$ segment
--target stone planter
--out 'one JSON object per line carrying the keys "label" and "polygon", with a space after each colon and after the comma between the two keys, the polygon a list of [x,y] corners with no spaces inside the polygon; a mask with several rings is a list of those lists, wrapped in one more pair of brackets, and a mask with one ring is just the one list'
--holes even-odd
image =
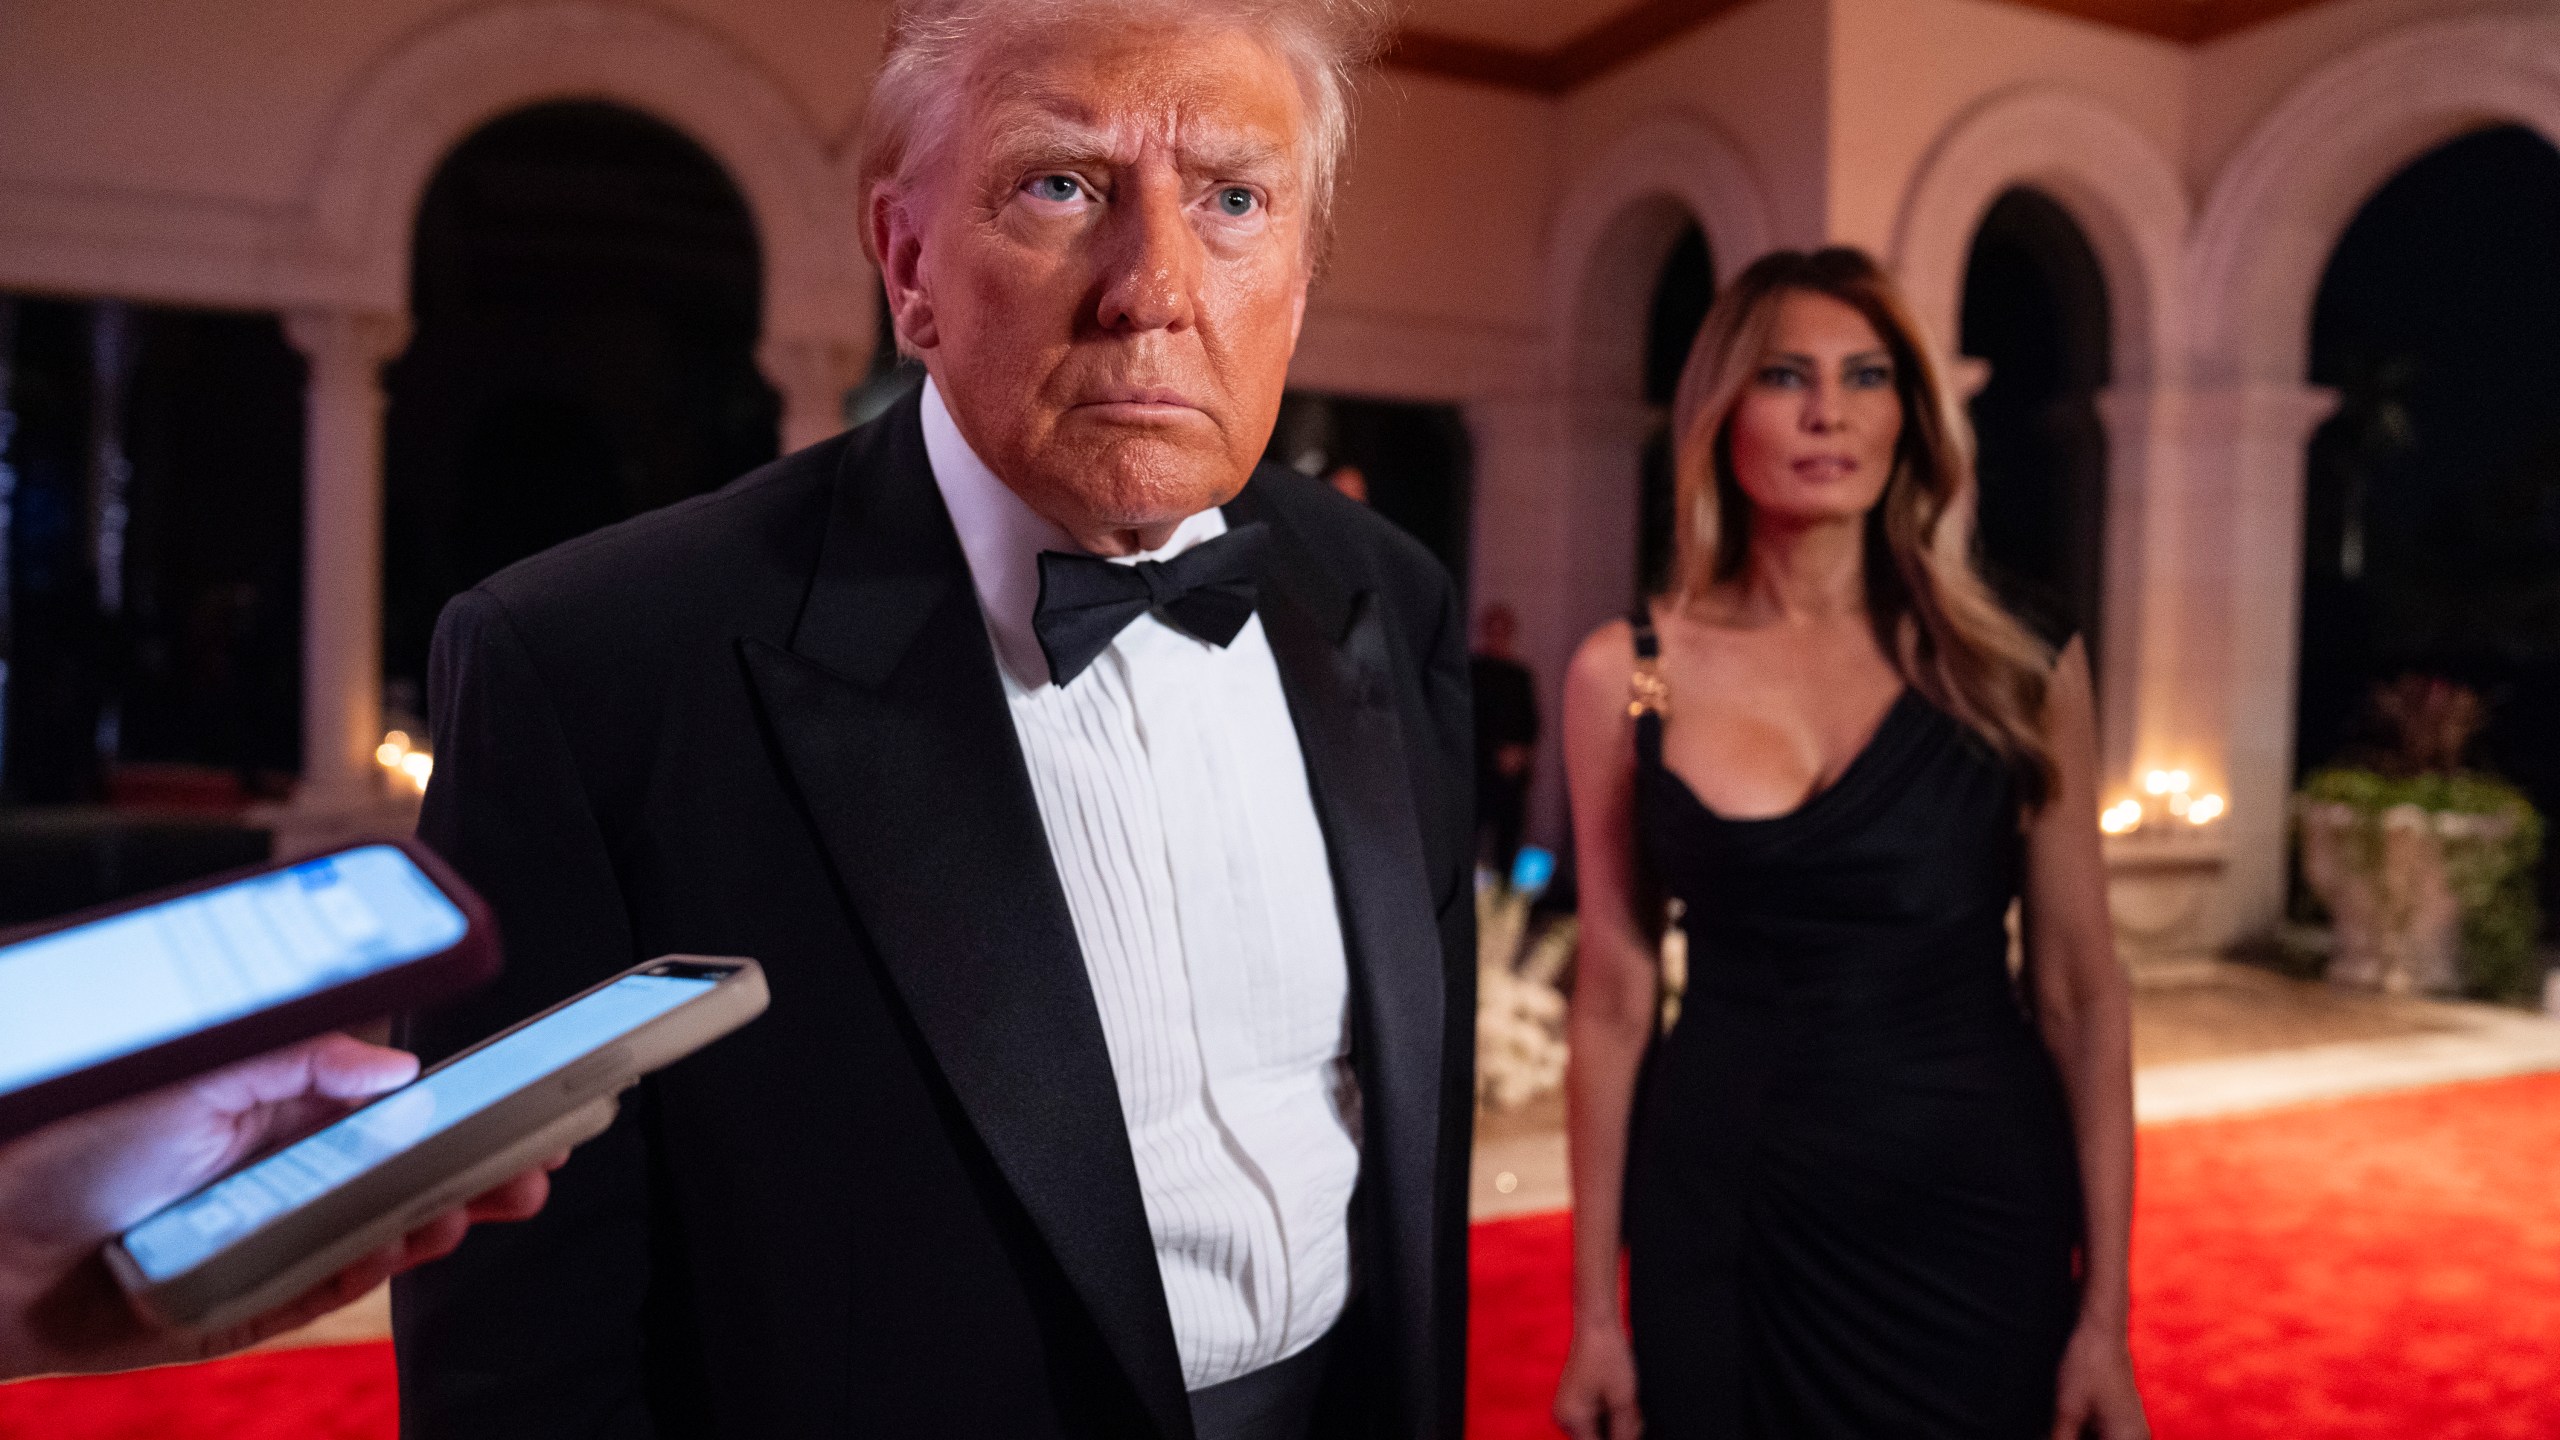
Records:
{"label": "stone planter", "polygon": [[2429,811],[2406,803],[2373,817],[2347,804],[2303,801],[2297,805],[2305,880],[2333,915],[2335,944],[2326,976],[2335,983],[2399,994],[2450,994],[2462,989],[2461,902],[2452,883],[2448,857],[2458,846],[2501,843],[2515,833],[2514,817]]}
{"label": "stone planter", "polygon": [[2214,963],[2217,950],[2212,923],[2212,903],[2228,864],[2227,848],[2218,833],[2179,825],[2175,827],[2146,827],[2130,834],[2106,836],[2103,843],[2109,882],[2109,905],[2119,956],[2138,983],[2169,982],[2189,977]]}

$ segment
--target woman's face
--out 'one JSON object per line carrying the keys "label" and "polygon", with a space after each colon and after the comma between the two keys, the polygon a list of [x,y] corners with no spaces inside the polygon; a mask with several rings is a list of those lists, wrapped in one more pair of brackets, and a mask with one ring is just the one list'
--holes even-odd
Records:
{"label": "woman's face", "polygon": [[1759,520],[1807,524],[1858,518],[1877,504],[1893,471],[1903,417],[1893,359],[1883,340],[1861,312],[1840,300],[1815,292],[1793,291],[1780,295],[1773,333],[1728,420],[1729,452],[1733,469]]}

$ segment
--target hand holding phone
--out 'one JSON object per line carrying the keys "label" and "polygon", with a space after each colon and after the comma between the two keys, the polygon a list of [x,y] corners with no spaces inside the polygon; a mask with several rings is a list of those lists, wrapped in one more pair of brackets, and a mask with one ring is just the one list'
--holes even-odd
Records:
{"label": "hand holding phone", "polygon": [[619,1091],[749,1021],[768,1003],[762,972],[751,960],[677,956],[640,965],[446,1060],[407,1085],[130,1226],[105,1252],[106,1263],[142,1312],[165,1326],[219,1333],[270,1311],[439,1213],[599,1133],[613,1120]]}
{"label": "hand holding phone", "polygon": [[542,1168],[515,1177],[464,1211],[442,1213],[283,1306],[219,1333],[187,1334],[154,1327],[137,1314],[100,1259],[100,1245],[124,1227],[258,1151],[409,1081],[418,1067],[410,1055],[334,1034],[56,1123],[0,1148],[0,1380],[41,1373],[107,1370],[208,1358],[298,1326],[359,1297],[389,1275],[451,1251],[470,1222],[526,1218],[540,1209],[548,1190]]}

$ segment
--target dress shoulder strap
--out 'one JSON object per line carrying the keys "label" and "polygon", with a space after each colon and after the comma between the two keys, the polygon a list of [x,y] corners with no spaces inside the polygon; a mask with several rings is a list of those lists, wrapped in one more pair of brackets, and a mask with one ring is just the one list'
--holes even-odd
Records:
{"label": "dress shoulder strap", "polygon": [[1658,723],[1668,715],[1669,690],[1660,673],[1659,639],[1653,623],[1649,605],[1641,603],[1629,618],[1633,633],[1635,660],[1631,676],[1628,715],[1640,722],[1650,716]]}

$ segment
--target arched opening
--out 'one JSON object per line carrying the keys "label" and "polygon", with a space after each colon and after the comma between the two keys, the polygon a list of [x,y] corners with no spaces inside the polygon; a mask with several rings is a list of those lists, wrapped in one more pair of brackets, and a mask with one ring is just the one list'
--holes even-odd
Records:
{"label": "arched opening", "polygon": [[2547,814],[2560,800],[2560,590],[2560,346],[2560,274],[2549,262],[2560,243],[2560,152],[2531,130],[2507,126],[2461,136],[2410,163],[2372,196],[2341,236],[2315,295],[2311,329],[2311,380],[2339,392],[2340,407],[2310,440],[2306,476],[2295,760],[2298,775],[2377,745],[2367,700],[2375,684],[2409,672],[2443,676],[2475,687],[2489,702],[2489,723],[2472,758],[2521,784]]}
{"label": "arched opening", "polygon": [[2047,633],[2082,635],[2096,672],[2101,628],[2107,456],[2095,398],[2109,377],[2110,317],[2105,282],[2097,257],[2079,226],[2059,204],[2035,189],[2019,187],[2001,194],[1982,220],[1969,252],[1961,302],[1960,349],[1989,365],[1988,381],[1969,403],[1977,439],[1978,555],[2002,599]]}
{"label": "arched opening", "polygon": [[413,343],[387,372],[384,669],[391,709],[414,709],[434,620],[448,598],[505,565],[584,532],[716,487],[776,455],[778,403],[754,364],[763,280],[757,234],[743,198],[715,160],[677,131],[633,111],[589,102],[528,108],[491,122],[454,149],[429,185],[418,214],[412,273]]}
{"label": "arched opening", "polygon": [[1647,313],[1642,399],[1660,415],[1646,438],[1642,456],[1639,498],[1636,573],[1639,594],[1652,594],[1667,584],[1676,540],[1674,481],[1669,413],[1692,343],[1715,297],[1715,272],[1707,238],[1699,226],[1692,222],[1680,230],[1658,272]]}

